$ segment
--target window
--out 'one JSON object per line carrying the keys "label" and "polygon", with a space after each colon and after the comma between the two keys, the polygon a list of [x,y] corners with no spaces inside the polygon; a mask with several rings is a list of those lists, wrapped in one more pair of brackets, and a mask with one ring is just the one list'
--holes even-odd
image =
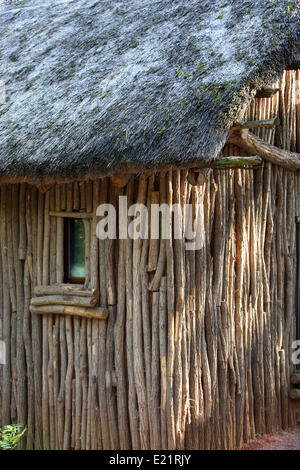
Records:
{"label": "window", "polygon": [[70,283],[84,283],[85,279],[85,230],[83,220],[74,218],[65,218],[65,223],[65,282]]}

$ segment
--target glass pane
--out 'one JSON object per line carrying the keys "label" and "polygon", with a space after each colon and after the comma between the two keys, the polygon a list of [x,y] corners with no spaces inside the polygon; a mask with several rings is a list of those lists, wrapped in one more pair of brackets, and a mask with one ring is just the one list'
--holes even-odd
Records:
{"label": "glass pane", "polygon": [[85,278],[85,235],[84,224],[82,219],[70,219],[69,222],[69,273],[70,277],[79,278]]}

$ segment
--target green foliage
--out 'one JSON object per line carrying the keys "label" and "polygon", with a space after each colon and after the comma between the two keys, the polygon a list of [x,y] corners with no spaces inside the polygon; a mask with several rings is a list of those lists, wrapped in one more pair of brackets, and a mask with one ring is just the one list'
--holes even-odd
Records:
{"label": "green foliage", "polygon": [[17,424],[10,424],[12,425],[7,425],[0,429],[0,450],[7,450],[16,449],[19,443],[21,438],[24,434],[25,433],[27,428],[23,425]]}
{"label": "green foliage", "polygon": [[237,59],[235,60],[240,61],[244,59],[246,55],[246,52],[242,52],[237,58]]}
{"label": "green foliage", "polygon": [[166,130],[165,126],[162,126],[160,130],[158,131],[158,135],[160,135]]}

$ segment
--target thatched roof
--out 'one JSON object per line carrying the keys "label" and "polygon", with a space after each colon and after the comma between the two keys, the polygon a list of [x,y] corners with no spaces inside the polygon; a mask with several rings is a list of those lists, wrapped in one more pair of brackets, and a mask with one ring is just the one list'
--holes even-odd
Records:
{"label": "thatched roof", "polygon": [[117,169],[132,167],[142,170],[172,165],[189,166],[216,157],[224,144],[230,124],[241,116],[256,89],[273,81],[275,77],[295,56],[295,40],[299,35],[299,10],[289,1],[203,0],[121,0],[70,0],[66,1],[26,0],[21,5],[16,2],[0,9],[0,77],[6,85],[6,101],[0,105],[0,177],[42,179],[46,175],[62,178],[108,174]]}

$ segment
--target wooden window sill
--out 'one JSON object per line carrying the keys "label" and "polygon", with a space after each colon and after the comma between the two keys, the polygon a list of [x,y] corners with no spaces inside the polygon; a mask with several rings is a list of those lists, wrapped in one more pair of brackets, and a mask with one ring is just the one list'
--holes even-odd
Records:
{"label": "wooden window sill", "polygon": [[89,289],[80,284],[68,284],[42,285],[36,286],[34,290],[35,295],[31,300],[30,309],[31,313],[48,315],[51,314],[57,314],[79,316],[89,318],[106,319],[108,315],[108,309],[102,307],[96,306],[99,301],[99,291],[96,289]]}

